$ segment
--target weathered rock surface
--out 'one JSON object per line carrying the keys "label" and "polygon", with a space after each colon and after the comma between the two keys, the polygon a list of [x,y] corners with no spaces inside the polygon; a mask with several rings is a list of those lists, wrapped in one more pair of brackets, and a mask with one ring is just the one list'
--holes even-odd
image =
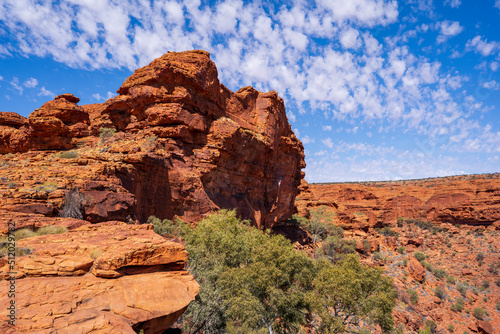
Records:
{"label": "weathered rock surface", "polygon": [[[0,208],[13,212],[38,213],[47,216],[56,216],[60,213],[65,196],[70,189],[78,188],[82,196],[82,212],[84,219],[94,222],[113,220],[137,219],[143,222],[151,215],[170,219],[177,216],[193,223],[218,208],[237,208],[239,214],[259,226],[271,227],[274,223],[285,220],[293,213],[297,188],[303,176],[301,170],[305,165],[302,145],[292,131],[287,119],[283,102],[275,92],[262,93],[250,87],[245,87],[234,93],[218,82],[216,66],[204,50],[178,53],[168,53],[136,71],[118,90],[119,95],[101,104],[77,106],[79,99],[71,94],[63,94],[44,104],[26,119],[13,113],[0,113],[0,159],[0,170],[3,177],[0,184]],[[56,182],[55,189],[48,190],[42,186],[47,181]],[[54,150],[73,150],[59,155]],[[100,136],[102,129],[112,129]]]}
{"label": "weathered rock surface", "polygon": [[161,333],[172,325],[198,293],[198,285],[187,271],[183,270],[188,255],[182,245],[168,241],[153,232],[150,225],[130,225],[120,222],[109,222],[81,226],[62,234],[33,237],[18,241],[18,247],[32,249],[31,255],[17,257],[14,268],[6,265],[1,269],[0,300],[1,305],[9,305],[10,272],[15,272],[16,318],[15,327],[8,325],[8,310],[4,307],[0,312],[2,333],[135,333],[133,329],[145,329],[145,333]]}
{"label": "weathered rock surface", "polygon": [[481,225],[485,226],[494,225],[500,218],[500,173],[474,176],[459,176],[444,178],[390,182],[342,183],[332,184],[308,184],[303,180],[301,187],[302,191],[296,200],[296,205],[300,214],[307,217],[309,209],[326,206],[327,210],[336,214],[336,223],[348,228],[355,228],[365,229],[395,224],[398,217],[418,219],[430,221],[436,224],[445,223],[454,224]]}

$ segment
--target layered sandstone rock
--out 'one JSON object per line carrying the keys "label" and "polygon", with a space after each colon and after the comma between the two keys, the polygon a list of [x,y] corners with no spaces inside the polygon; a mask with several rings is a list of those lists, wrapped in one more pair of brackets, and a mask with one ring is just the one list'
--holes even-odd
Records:
{"label": "layered sandstone rock", "polygon": [[[287,119],[283,102],[275,92],[262,93],[250,87],[245,87],[234,93],[218,82],[216,66],[204,50],[179,53],[168,53],[136,71],[118,90],[119,95],[102,104],[77,106],[79,99],[70,94],[61,95],[46,103],[25,119],[13,113],[0,113],[0,165],[4,178],[0,186],[0,208],[11,212],[38,213],[48,216],[56,216],[60,213],[66,194],[72,189],[77,189],[81,194],[83,218],[91,221],[138,219],[143,222],[151,215],[166,218],[180,217],[192,223],[218,208],[236,208],[241,216],[252,221],[258,226],[268,227],[291,216],[298,185],[303,176],[301,170],[305,165],[302,145],[292,131]],[[39,187],[49,180],[56,183],[57,189],[49,192]],[[71,150],[71,154],[65,156],[49,150]]]}
{"label": "layered sandstone rock", "polygon": [[135,333],[134,329],[144,329],[146,333],[161,333],[172,325],[198,293],[198,285],[190,274],[183,269],[188,256],[183,246],[166,240],[153,232],[150,225],[130,225],[120,222],[109,222],[93,225],[83,225],[63,234],[47,235],[18,240],[18,247],[31,249],[32,254],[16,258],[14,267],[6,265],[1,269],[0,300],[1,305],[9,305],[8,292],[11,288],[9,279],[15,272],[15,294],[16,316],[15,327],[8,325],[9,310],[4,307],[0,312],[2,333]]}
{"label": "layered sandstone rock", "polygon": [[336,223],[348,228],[358,228],[367,229],[371,227],[381,227],[385,225],[394,225],[399,217],[425,220],[438,224],[459,224],[493,226],[500,218],[500,174],[490,174],[475,176],[461,176],[424,180],[388,182],[320,184],[309,184],[302,180],[301,192],[296,201],[296,205],[301,215],[307,216],[310,210],[322,206],[336,215]]}

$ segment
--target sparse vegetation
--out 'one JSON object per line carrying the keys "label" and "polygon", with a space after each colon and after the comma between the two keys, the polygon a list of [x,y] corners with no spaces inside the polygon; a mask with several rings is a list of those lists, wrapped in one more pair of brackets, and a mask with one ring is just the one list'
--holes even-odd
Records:
{"label": "sparse vegetation", "polygon": [[425,260],[426,256],[423,253],[419,252],[415,252],[414,255],[417,260],[421,262],[424,260]]}
{"label": "sparse vegetation", "polygon": [[100,136],[99,134],[100,141],[101,143],[105,143],[116,133],[116,129],[114,128],[100,128],[99,130]]}
{"label": "sparse vegetation", "polygon": [[71,159],[78,158],[79,154],[77,151],[72,150],[70,151],[65,151],[58,154],[59,157],[65,159]]}
{"label": "sparse vegetation", "polygon": [[[288,240],[283,237],[258,230],[237,219],[234,211],[221,211],[200,221],[194,229],[178,221],[175,226],[186,243],[186,248],[189,254],[189,269],[200,284],[200,293],[183,316],[184,329],[189,332],[220,333],[226,332],[239,333],[298,333],[301,326],[311,319],[317,319],[314,326],[321,333],[340,333],[347,329],[354,330],[360,319],[375,321],[386,331],[391,330],[393,323],[391,313],[395,303],[396,294],[390,278],[383,276],[383,270],[362,265],[355,254],[346,254],[335,263],[324,257],[315,261],[303,253],[295,250]],[[339,237],[330,231],[329,238]],[[329,242],[338,245],[336,240]]]}
{"label": "sparse vegetation", "polygon": [[58,189],[58,184],[57,182],[49,181],[44,183],[43,184],[36,187],[35,190],[39,192],[44,192],[49,193],[54,191]]}
{"label": "sparse vegetation", "polygon": [[[13,233],[16,241],[32,237],[49,234],[58,234],[67,232],[67,228],[62,226],[56,226],[52,225],[42,227],[35,231],[25,228],[17,230]],[[0,236],[0,257],[8,256],[8,250],[9,246],[8,241],[9,241],[7,236]],[[31,248],[26,248],[18,247],[16,246],[15,250],[16,256],[20,256],[27,255],[31,254]]]}
{"label": "sparse vegetation", "polygon": [[458,298],[456,302],[451,306],[451,310],[457,312],[461,312],[463,310],[464,306],[464,299],[462,298]]}
{"label": "sparse vegetation", "polygon": [[406,292],[408,293],[410,297],[410,301],[412,305],[415,305],[418,301],[418,295],[416,291],[412,289],[408,288],[407,288]]}
{"label": "sparse vegetation", "polygon": [[441,300],[445,299],[445,294],[444,290],[440,287],[438,286],[434,291],[437,297],[441,299]]}
{"label": "sparse vegetation", "polygon": [[486,313],[485,309],[478,307],[477,307],[473,309],[472,315],[479,320],[484,320],[484,317]]}
{"label": "sparse vegetation", "polygon": [[94,248],[89,251],[89,256],[93,259],[95,259],[100,256],[103,252],[103,250],[98,247]]}
{"label": "sparse vegetation", "polygon": [[404,254],[405,250],[405,247],[401,246],[397,248],[397,250],[400,254]]}
{"label": "sparse vegetation", "polygon": [[454,277],[450,275],[450,276],[447,277],[447,281],[449,284],[453,284],[453,286],[456,282],[455,278]]}

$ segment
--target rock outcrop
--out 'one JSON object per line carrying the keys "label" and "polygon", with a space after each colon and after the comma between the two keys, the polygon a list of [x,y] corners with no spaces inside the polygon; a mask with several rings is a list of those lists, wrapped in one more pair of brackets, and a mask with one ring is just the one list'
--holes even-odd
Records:
{"label": "rock outcrop", "polygon": [[[303,177],[301,170],[305,165],[302,145],[292,131],[287,119],[283,102],[275,92],[262,93],[250,87],[245,87],[234,93],[219,83],[215,65],[204,50],[178,53],[168,53],[134,72],[118,90],[119,95],[101,104],[78,106],[79,99],[71,94],[60,95],[32,113],[27,119],[13,113],[0,113],[0,155],[0,167],[3,177],[0,186],[0,208],[12,212],[35,213],[51,216],[60,215],[66,194],[73,188],[81,193],[82,218],[94,222],[134,219],[144,222],[151,215],[170,219],[178,217],[194,223],[210,212],[222,208],[237,208],[239,215],[260,227],[271,227],[274,223],[285,220],[293,213],[297,187]],[[42,187],[48,180],[56,184],[51,189]]]}
{"label": "rock outcrop", "polygon": [[[15,291],[15,326],[8,325],[10,310],[3,306],[0,312],[2,333],[135,333],[134,329],[144,329],[146,333],[161,333],[172,325],[198,293],[198,285],[191,274],[183,269],[188,256],[182,245],[168,241],[153,232],[150,225],[128,225],[122,222],[109,222],[92,225],[88,223],[62,234],[46,235],[19,240],[16,246],[31,249],[31,254],[15,258],[15,266],[7,264],[0,269],[0,304],[10,305],[9,291]],[[15,278],[12,289],[11,277]]]}
{"label": "rock outcrop", "polygon": [[301,192],[296,201],[296,205],[300,214],[307,217],[309,210],[322,206],[326,207],[328,211],[335,213],[335,223],[347,228],[364,229],[389,225],[394,225],[399,217],[429,221],[436,224],[469,225],[496,226],[495,222],[500,220],[500,174],[461,176],[423,180],[384,182],[313,184],[302,181]]}

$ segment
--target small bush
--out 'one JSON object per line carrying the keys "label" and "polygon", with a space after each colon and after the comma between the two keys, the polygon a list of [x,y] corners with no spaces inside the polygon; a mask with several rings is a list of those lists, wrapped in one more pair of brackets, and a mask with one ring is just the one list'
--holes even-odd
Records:
{"label": "small bush", "polygon": [[451,306],[451,310],[457,312],[461,312],[463,310],[464,306],[464,299],[462,298],[458,298],[456,302]]}
{"label": "small bush", "polygon": [[114,128],[100,128],[99,130],[100,134],[99,136],[101,143],[105,143],[106,142],[116,133],[116,129]]}
{"label": "small bush", "polygon": [[482,263],[483,259],[484,261],[485,255],[482,253],[478,253],[476,256],[476,260],[480,263]]}
{"label": "small bush", "polygon": [[405,250],[405,247],[401,246],[397,248],[397,250],[400,254],[404,254]]}
{"label": "small bush", "polygon": [[452,276],[448,276],[447,278],[447,282],[450,284],[453,284],[453,286],[456,282],[455,278]]}
{"label": "small bush", "polygon": [[16,188],[16,183],[12,182],[9,182],[7,185],[8,188]]}
{"label": "small bush", "polygon": [[35,190],[39,192],[45,192],[49,193],[54,191],[58,189],[58,185],[57,182],[54,182],[50,181],[52,182],[46,182],[43,184],[36,187]]}
{"label": "small bush", "polygon": [[490,286],[490,282],[487,280],[483,280],[481,283],[481,288],[486,289],[488,289]]}
{"label": "small bush", "polygon": [[59,153],[58,155],[60,158],[67,159],[71,159],[78,158],[79,154],[77,151],[70,150],[72,151],[67,151]]}
{"label": "small bush", "polygon": [[397,219],[397,223],[398,227],[402,227],[404,222],[404,219],[402,217],[398,217]]}
{"label": "small bush", "polygon": [[472,315],[479,320],[484,320],[484,315],[485,317],[486,312],[483,308],[477,307],[473,309]]}
{"label": "small bush", "polygon": [[433,268],[431,264],[424,261],[421,262],[421,263],[429,272],[433,272]]}
{"label": "small bush", "polygon": [[410,301],[412,305],[415,305],[418,301],[418,295],[416,291],[409,288],[407,288],[406,292],[408,293],[410,297]]}
{"label": "small bush", "polygon": [[370,242],[366,241],[368,240],[364,240],[362,241],[363,247],[363,249],[365,253],[367,253],[371,251],[371,246]]}
{"label": "small bush", "polygon": [[441,280],[442,279],[445,277],[446,277],[446,273],[443,269],[439,269],[437,267],[434,271],[434,275],[439,279]]}
{"label": "small bush", "polygon": [[380,230],[379,233],[380,234],[385,236],[396,237],[398,236],[398,233],[392,230],[389,226],[386,226]]}
{"label": "small bush", "polygon": [[448,327],[448,331],[451,333],[453,333],[455,328],[454,327],[451,323]]}
{"label": "small bush", "polygon": [[425,260],[426,256],[423,253],[419,252],[415,252],[414,255],[417,260],[421,262],[421,261]]}
{"label": "small bush", "polygon": [[174,222],[170,220],[166,219],[162,220],[154,216],[150,216],[147,221],[148,224],[152,224],[154,232],[162,236],[171,237],[173,237],[179,234],[179,230],[181,227],[180,222]]}
{"label": "small bush", "polygon": [[464,298],[466,298],[467,291],[467,287],[464,285],[461,284],[457,286],[457,289]]}
{"label": "small bush", "polygon": [[442,300],[445,299],[445,294],[444,290],[440,287],[437,287],[435,290],[435,292],[436,296]]}

